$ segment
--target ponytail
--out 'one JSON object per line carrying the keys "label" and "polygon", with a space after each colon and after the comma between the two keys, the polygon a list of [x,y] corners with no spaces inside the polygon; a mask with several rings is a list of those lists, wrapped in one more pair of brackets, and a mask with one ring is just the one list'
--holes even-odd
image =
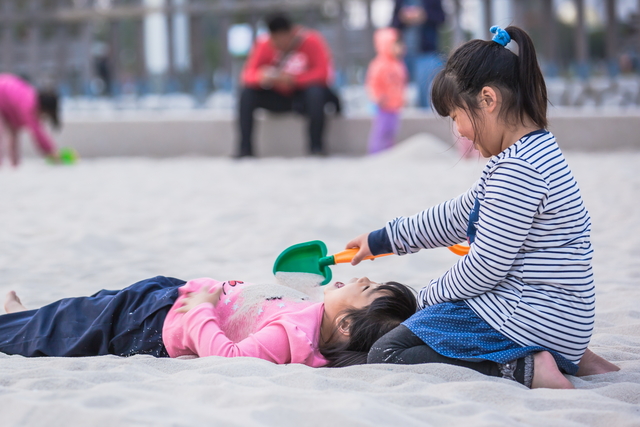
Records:
{"label": "ponytail", "polygon": [[[533,42],[526,32],[516,26],[510,26],[500,31],[508,33],[508,37],[499,41],[472,40],[459,47],[449,58],[443,70],[438,73],[433,82],[431,95],[433,107],[438,114],[444,117],[448,116],[457,108],[467,111],[477,136],[481,123],[478,119],[481,111],[477,97],[484,86],[494,87],[502,95],[502,105],[499,113],[506,124],[513,124],[516,120],[523,124],[528,119],[541,128],[547,128],[547,92],[545,82],[538,63]],[[518,55],[505,47],[509,41],[509,36],[518,46]]]}
{"label": "ponytail", "polygon": [[545,81],[539,66],[533,42],[527,33],[518,27],[510,26],[505,29],[512,39],[518,46],[519,78],[522,106],[521,115],[520,119],[523,120],[525,114],[537,125],[542,128],[547,128],[547,119],[546,114],[548,101]]}

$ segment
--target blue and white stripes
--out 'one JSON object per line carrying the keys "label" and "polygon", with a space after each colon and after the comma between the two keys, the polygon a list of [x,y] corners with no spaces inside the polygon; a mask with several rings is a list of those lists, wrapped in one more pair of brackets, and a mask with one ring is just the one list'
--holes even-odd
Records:
{"label": "blue and white stripes", "polygon": [[469,254],[459,259],[454,266],[419,292],[419,304],[423,307],[447,301],[463,300],[481,317],[502,334],[522,345],[539,345],[555,350],[575,363],[579,361],[589,342],[593,328],[595,297],[591,264],[590,217],[584,205],[576,182],[552,134],[544,130],[529,134],[488,162],[478,182],[466,193],[411,217],[395,219],[387,224],[386,229],[393,251],[400,255],[428,248],[447,246],[465,241],[470,212],[477,197],[480,204],[476,235]]}

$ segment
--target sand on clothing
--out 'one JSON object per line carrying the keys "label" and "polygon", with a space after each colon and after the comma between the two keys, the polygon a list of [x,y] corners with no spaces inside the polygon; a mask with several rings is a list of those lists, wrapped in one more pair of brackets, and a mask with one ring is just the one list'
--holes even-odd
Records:
{"label": "sand on clothing", "polygon": [[[73,167],[53,167],[39,160],[29,160],[18,170],[0,168],[0,293],[15,289],[28,307],[38,307],[63,297],[89,295],[100,289],[117,289],[158,274],[188,279],[202,277],[263,283],[273,282],[271,267],[280,251],[292,244],[320,238],[334,252],[340,251],[351,237],[380,227],[396,215],[409,215],[463,192],[474,182],[483,166],[483,160],[461,160],[455,148],[422,134],[386,153],[370,158],[285,159],[235,160],[215,158],[179,158],[162,160],[119,158],[83,161]],[[591,349],[622,367],[621,372],[571,379],[578,390],[530,390],[507,380],[486,377],[463,368],[440,365],[401,366],[375,365],[333,369],[314,369],[299,365],[277,365],[251,358],[154,359],[150,356],[30,359],[0,354],[0,424],[4,426],[443,426],[455,425],[496,426],[534,425],[539,426],[640,426],[640,166],[640,152],[609,154],[566,153],[593,220],[594,267],[597,286],[597,315]],[[456,256],[443,248],[403,257],[387,257],[353,267],[345,265],[331,267],[335,280],[365,275],[376,281],[397,280],[418,289],[457,260]]]}

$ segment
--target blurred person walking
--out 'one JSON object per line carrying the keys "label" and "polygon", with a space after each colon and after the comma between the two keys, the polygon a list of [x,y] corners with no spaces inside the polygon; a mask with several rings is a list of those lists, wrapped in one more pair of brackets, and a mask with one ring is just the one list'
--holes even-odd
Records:
{"label": "blurred person walking", "polygon": [[378,29],[374,35],[374,44],[378,55],[370,63],[367,73],[366,82],[367,90],[371,99],[376,105],[376,111],[369,139],[368,152],[372,154],[391,148],[394,144],[399,125],[399,114],[404,104],[407,79],[407,70],[401,59],[404,52],[404,47],[395,28]]}
{"label": "blurred person walking", "polygon": [[323,136],[325,117],[324,104],[333,103],[339,113],[340,107],[337,96],[329,89],[328,84],[332,77],[331,53],[327,44],[320,33],[292,23],[288,16],[279,12],[266,19],[270,35],[258,38],[249,55],[241,75],[242,85],[239,106],[239,122],[240,138],[237,157],[253,156],[252,136],[254,124],[253,114],[256,109],[263,108],[277,113],[293,111],[307,116],[309,121],[309,153],[313,155],[324,155]]}
{"label": "blurred person walking", "polygon": [[402,35],[406,48],[406,61],[410,74],[411,80],[416,83],[418,91],[418,98],[417,103],[420,108],[430,108],[430,90],[433,79],[443,65],[438,48],[438,35],[439,27],[446,21],[441,0],[395,0],[392,22],[392,26],[402,31]]}
{"label": "blurred person walking", "polygon": [[55,129],[60,128],[58,101],[58,95],[52,90],[37,90],[26,81],[12,74],[0,74],[0,163],[3,156],[4,140],[8,135],[8,144],[6,144],[9,157],[13,166],[18,166],[21,158],[19,148],[18,135],[21,128],[26,128],[31,134],[37,146],[44,156],[57,161],[58,157],[54,143],[52,139],[43,128],[43,119],[49,119]]}

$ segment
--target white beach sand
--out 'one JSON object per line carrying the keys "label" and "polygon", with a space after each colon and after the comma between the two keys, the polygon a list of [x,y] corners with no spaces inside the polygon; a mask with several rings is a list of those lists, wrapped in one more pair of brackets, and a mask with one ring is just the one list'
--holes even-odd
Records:
{"label": "white beach sand", "polygon": [[[32,158],[16,171],[6,166],[0,169],[0,293],[16,290],[26,306],[34,308],[63,297],[87,295],[103,288],[116,290],[146,277],[165,275],[186,279],[203,277],[273,283],[272,265],[281,250],[293,244],[316,239],[323,240],[332,252],[339,252],[350,238],[379,227],[396,215],[408,215],[463,192],[477,177],[484,161],[459,160],[456,150],[427,136],[419,136],[375,158],[279,159],[244,160],[193,158],[159,160],[124,158],[84,161],[72,167],[52,167]],[[528,390],[518,384],[450,366],[362,366],[339,369],[314,369],[297,365],[276,366],[262,360],[211,358],[184,360],[155,359],[150,356],[30,359],[0,354],[0,426],[440,426],[460,425],[471,426],[640,426],[640,152],[610,154],[566,153],[592,216],[597,298],[596,326],[590,349],[621,366],[621,372],[571,379],[578,390]],[[353,267],[345,265],[331,267],[336,280],[366,275],[375,280],[397,280],[418,288],[452,264],[457,257],[443,248],[404,257],[387,257]]]}

